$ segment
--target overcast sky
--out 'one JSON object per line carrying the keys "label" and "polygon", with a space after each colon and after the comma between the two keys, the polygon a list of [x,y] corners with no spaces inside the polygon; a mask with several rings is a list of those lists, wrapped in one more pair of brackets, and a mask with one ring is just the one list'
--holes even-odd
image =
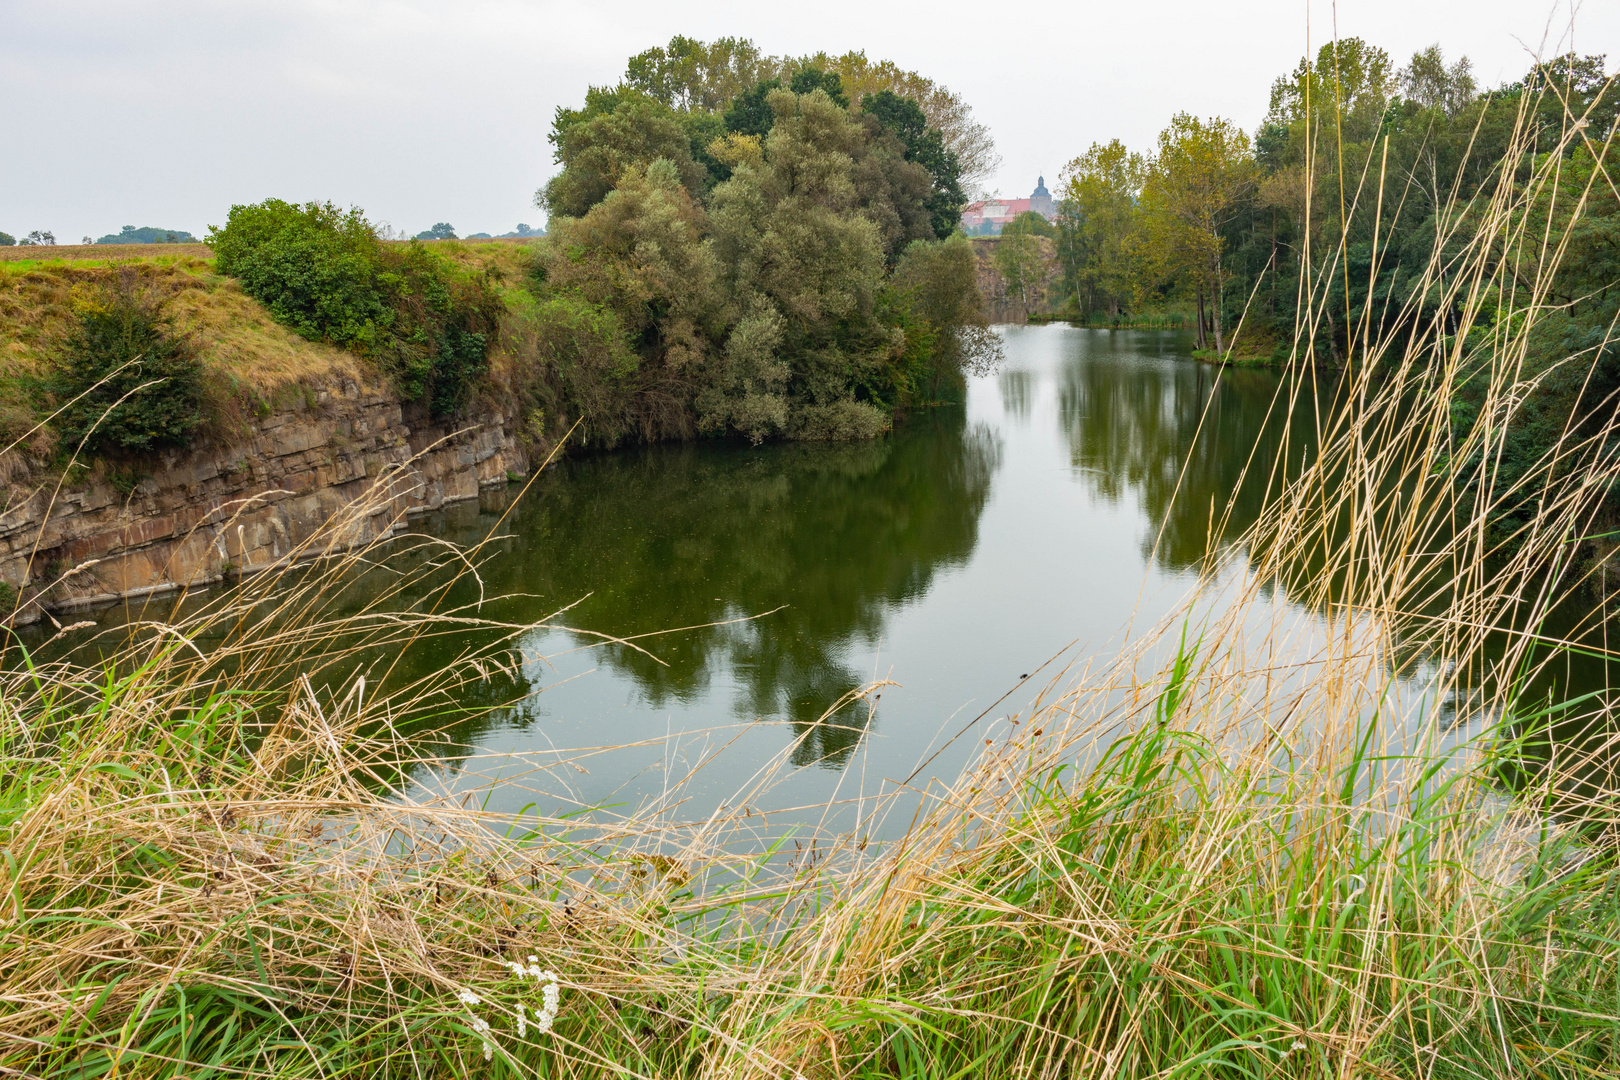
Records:
{"label": "overcast sky", "polygon": [[[373,219],[413,233],[444,220],[463,232],[502,232],[543,219],[531,196],[554,168],[545,134],[555,106],[579,104],[587,85],[614,82],[627,56],[681,33],[692,37],[747,36],[775,54],[858,49],[921,72],[961,93],[990,128],[1005,162],[991,187],[1019,197],[1095,140],[1117,137],[1142,150],[1177,109],[1226,116],[1253,130],[1265,111],[1269,83],[1333,33],[1334,7],[1323,0],[1242,3],[1201,0],[1098,0],[1037,4],[821,0],[817,3],[474,0],[439,3],[405,0],[49,0],[0,2],[0,229],[15,235],[47,228],[65,243],[135,224],[203,231],[237,202],[315,198],[362,206]],[[1449,57],[1467,53],[1486,86],[1521,76],[1536,51],[1565,52],[1573,15],[1575,50],[1620,59],[1620,2],[1545,5],[1539,0],[1343,0],[1336,12],[1338,34],[1368,38],[1403,64],[1415,50],[1439,41]]]}

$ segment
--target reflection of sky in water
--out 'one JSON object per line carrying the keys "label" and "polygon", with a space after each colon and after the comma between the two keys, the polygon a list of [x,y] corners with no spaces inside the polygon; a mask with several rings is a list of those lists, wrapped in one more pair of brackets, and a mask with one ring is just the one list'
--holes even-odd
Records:
{"label": "reflection of sky in water", "polygon": [[[1277,380],[1252,374],[1217,386],[1214,369],[1182,359],[1188,344],[1180,335],[1028,327],[1007,330],[1007,368],[970,385],[965,417],[929,416],[904,426],[886,445],[813,478],[815,456],[841,453],[832,447],[792,447],[789,461],[738,448],[674,460],[661,451],[581,464],[552,483],[540,505],[564,512],[542,527],[519,515],[517,563],[536,566],[582,536],[602,555],[545,579],[512,582],[556,607],[594,591],[621,593],[598,623],[589,599],[564,617],[570,626],[624,635],[786,609],[715,631],[638,640],[669,667],[619,645],[599,646],[563,630],[538,630],[523,643],[526,677],[540,692],[477,736],[477,774],[510,776],[572,748],[614,746],[533,783],[587,805],[646,806],[702,765],[682,789],[681,819],[701,818],[748,783],[797,736],[803,743],[763,803],[772,807],[806,806],[868,793],[905,777],[962,725],[1012,690],[990,719],[1019,710],[1031,698],[1020,677],[1056,657],[1029,685],[1043,685],[1067,662],[1117,648],[1128,625],[1144,628],[1173,608],[1193,582],[1212,497],[1225,504],[1266,422]],[[807,723],[842,692],[873,678],[892,680],[873,709],[858,703],[828,732]],[[728,540],[700,535],[710,529],[761,533],[774,574],[729,553]],[[956,775],[976,744],[972,737],[950,746],[915,782]],[[644,482],[639,470],[657,474],[644,491],[611,506],[592,505],[593,489]],[[490,808],[515,810],[536,798],[527,781],[494,793]],[[713,503],[707,515],[688,518],[663,498]],[[727,470],[739,460],[784,474],[738,478]],[[1157,529],[1174,492],[1176,505],[1198,506]],[[1187,457],[1212,392],[1217,394],[1194,455]],[[668,521],[697,535],[659,535]],[[641,609],[656,609],[662,621],[637,621]],[[625,518],[604,533],[602,518]]]}

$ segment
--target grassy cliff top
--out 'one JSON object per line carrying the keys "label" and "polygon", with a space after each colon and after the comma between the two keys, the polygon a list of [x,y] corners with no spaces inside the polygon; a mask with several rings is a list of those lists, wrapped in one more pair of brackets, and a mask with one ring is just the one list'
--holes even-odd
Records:
{"label": "grassy cliff top", "polygon": [[205,259],[212,258],[212,251],[206,244],[196,243],[179,244],[109,245],[66,245],[44,246],[22,245],[0,247],[0,264],[52,265],[57,263],[90,261],[101,262],[136,259],[143,260],[156,257]]}
{"label": "grassy cliff top", "polygon": [[[198,344],[213,412],[224,418],[255,402],[274,403],[295,385],[326,385],[346,378],[368,388],[382,388],[383,378],[369,363],[345,350],[306,338],[276,322],[267,309],[214,267],[211,249],[201,244],[90,245],[0,248],[0,449],[16,440],[33,441],[30,431],[40,422],[41,401],[30,388],[48,369],[78,310],[124,267],[135,267],[144,286],[162,294],[177,328]],[[499,281],[515,284],[527,274],[527,245],[506,240],[435,242],[433,250],[470,269],[488,271]]]}

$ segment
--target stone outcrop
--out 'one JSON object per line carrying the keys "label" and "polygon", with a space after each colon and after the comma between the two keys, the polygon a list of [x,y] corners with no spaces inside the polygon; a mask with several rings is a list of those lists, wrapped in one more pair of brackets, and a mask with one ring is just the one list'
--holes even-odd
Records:
{"label": "stone outcrop", "polygon": [[1032,237],[1039,250],[1041,281],[1032,291],[1027,309],[1018,298],[1010,295],[1007,282],[995,263],[994,254],[996,246],[1001,242],[1001,237],[981,237],[971,239],[976,261],[977,284],[986,306],[986,311],[992,323],[1026,323],[1032,314],[1049,314],[1064,302],[1061,265],[1057,261],[1054,242],[1044,237]]}
{"label": "stone outcrop", "polygon": [[251,421],[244,436],[225,444],[154,456],[141,466],[148,476],[95,476],[76,485],[14,474],[0,506],[0,618],[23,622],[123,599],[217,582],[226,574],[257,571],[373,541],[400,527],[408,515],[477,496],[480,490],[529,472],[518,417],[493,411],[445,424],[387,392],[344,380],[325,388],[308,390],[296,404]]}

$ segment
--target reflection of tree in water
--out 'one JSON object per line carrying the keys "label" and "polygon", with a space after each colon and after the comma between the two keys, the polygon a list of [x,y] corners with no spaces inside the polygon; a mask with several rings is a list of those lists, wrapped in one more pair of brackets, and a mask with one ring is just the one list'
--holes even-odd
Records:
{"label": "reflection of tree in water", "polygon": [[[806,739],[795,759],[840,765],[858,741],[867,708],[858,703],[828,725],[814,726],[817,719],[863,681],[841,658],[850,643],[877,640],[892,606],[923,594],[938,570],[970,557],[1000,451],[987,429],[967,429],[959,409],[924,416],[890,439],[858,444],[776,446],[753,451],[691,446],[614,454],[566,464],[544,478],[508,519],[510,548],[484,572],[489,596],[529,595],[500,602],[503,616],[529,619],[585,597],[562,621],[573,627],[623,638],[694,626],[699,628],[639,641],[658,660],[625,645],[602,645],[609,664],[632,677],[654,707],[667,700],[693,702],[704,697],[717,660],[725,660],[743,689],[741,708],[756,716],[785,716]],[[702,625],[775,610],[761,619],[725,626]]]}
{"label": "reflection of tree in water", "polygon": [[[1210,551],[1237,541],[1259,521],[1266,493],[1299,476],[1316,451],[1316,415],[1332,416],[1335,376],[1300,374],[1297,395],[1276,375],[1183,363],[1157,364],[1107,352],[1071,361],[1059,374],[1059,417],[1070,444],[1073,463],[1098,496],[1115,501],[1129,494],[1139,501],[1145,518],[1144,552],[1157,545],[1156,560],[1168,570],[1198,567]],[[1389,668],[1408,678],[1442,666],[1447,673],[1437,712],[1445,727],[1502,719],[1497,703],[1512,699],[1517,715],[1535,715],[1555,704],[1602,691],[1599,697],[1566,711],[1557,711],[1537,739],[1570,754],[1591,754],[1582,771],[1588,787],[1613,778],[1615,756],[1605,741],[1613,738],[1609,692],[1620,664],[1609,659],[1601,610],[1594,611],[1595,595],[1579,589],[1549,613],[1540,626],[1489,631],[1462,668],[1435,646],[1434,629],[1455,603],[1454,581],[1464,568],[1438,557],[1429,572],[1404,583],[1405,614],[1420,617],[1388,628]],[[1326,555],[1345,541],[1349,522],[1341,513],[1308,544],[1295,537],[1277,571],[1292,601],[1322,611],[1359,600],[1366,581],[1352,587],[1341,559],[1329,572]],[[1548,644],[1535,655],[1552,661],[1529,672],[1505,662],[1516,634],[1533,628]],[[1441,552],[1449,546],[1445,518],[1417,542],[1421,548]],[[1380,499],[1379,514],[1396,512],[1399,500]],[[1212,519],[1221,533],[1209,543]],[[1363,522],[1362,529],[1383,532],[1380,526]],[[1271,539],[1263,533],[1253,539],[1262,546]]]}
{"label": "reflection of tree in water", "polygon": [[1290,395],[1273,374],[1182,363],[1150,364],[1101,355],[1068,365],[1059,375],[1059,421],[1069,440],[1073,464],[1099,496],[1115,502],[1127,492],[1135,493],[1150,527],[1143,544],[1166,569],[1179,570],[1198,565],[1207,555],[1212,508],[1215,522],[1228,514],[1220,539],[1235,538],[1255,523],[1269,482],[1275,490],[1280,462],[1289,477],[1297,476],[1316,445],[1311,393],[1297,394],[1292,425],[1285,424]]}
{"label": "reflection of tree in water", "polygon": [[1030,416],[1034,385],[1034,378],[1031,372],[1017,369],[1010,369],[1002,372],[998,377],[998,384],[1000,391],[1003,410],[1008,419],[1021,423],[1027,422]]}

